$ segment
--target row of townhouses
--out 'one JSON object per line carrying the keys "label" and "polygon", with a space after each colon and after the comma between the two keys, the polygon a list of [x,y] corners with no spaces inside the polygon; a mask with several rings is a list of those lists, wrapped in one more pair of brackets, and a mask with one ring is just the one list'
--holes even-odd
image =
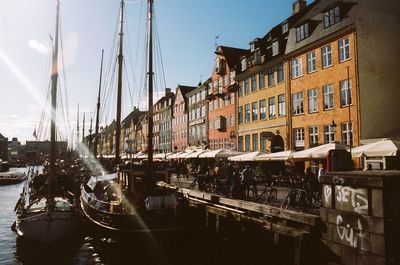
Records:
{"label": "row of townhouses", "polygon": [[[249,43],[250,47],[244,49],[222,46],[217,47],[211,75],[206,81],[194,87],[178,85],[174,92],[167,88],[164,96],[154,104],[154,148],[156,152],[171,152],[193,146],[214,149],[225,148],[246,151],[267,151],[298,150],[334,141],[357,147],[366,139],[389,137],[399,134],[400,118],[397,111],[400,100],[398,65],[400,53],[400,27],[398,21],[400,10],[397,0],[316,0],[309,4],[302,0],[298,0],[293,3],[291,16],[274,27],[262,37],[256,38]],[[148,116],[146,112],[135,109],[123,122],[121,150],[146,151],[147,125]],[[102,130],[98,148],[102,154],[113,154],[115,121]]]}

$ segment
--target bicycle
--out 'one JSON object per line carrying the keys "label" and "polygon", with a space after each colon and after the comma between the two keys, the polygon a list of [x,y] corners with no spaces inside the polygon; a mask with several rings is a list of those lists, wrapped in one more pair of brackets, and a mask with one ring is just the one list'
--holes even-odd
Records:
{"label": "bicycle", "polygon": [[274,185],[274,182],[271,182],[270,184],[267,182],[264,183],[264,188],[261,193],[258,197],[261,201],[268,203],[266,204],[272,204],[272,206],[277,199],[277,190]]}
{"label": "bicycle", "polygon": [[281,204],[281,208],[286,209],[288,209],[290,206],[294,208],[298,206],[302,209],[312,206],[313,200],[313,194],[310,188],[308,183],[304,182],[303,178],[302,180],[295,181],[297,180],[291,181],[292,185],[289,190],[287,194],[283,200]]}

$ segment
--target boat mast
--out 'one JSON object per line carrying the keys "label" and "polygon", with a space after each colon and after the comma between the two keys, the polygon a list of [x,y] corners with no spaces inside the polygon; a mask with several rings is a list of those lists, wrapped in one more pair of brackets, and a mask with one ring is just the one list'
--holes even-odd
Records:
{"label": "boat mast", "polygon": [[83,114],[83,123],[82,127],[83,125],[82,130],[82,142],[84,145],[85,141],[84,143],[85,138],[84,140],[85,136],[85,111]]}
{"label": "boat mast", "polygon": [[120,160],[120,151],[121,117],[121,108],[122,86],[122,81],[123,59],[123,30],[124,8],[124,0],[121,0],[120,17],[120,28],[119,37],[120,35],[119,43],[118,66],[118,80],[117,103],[117,109],[116,114],[117,112],[116,123],[116,133],[115,142],[116,146],[115,151],[115,163],[118,164]]}
{"label": "boat mast", "polygon": [[79,104],[78,102],[77,117],[77,131],[76,146],[77,144],[76,148],[78,149],[79,145],[79,136],[80,138],[79,130],[80,132],[79,127]]}
{"label": "boat mast", "polygon": [[147,36],[148,44],[147,42],[148,61],[147,68],[148,98],[148,177],[152,177],[153,157],[153,73],[153,49],[152,51],[153,43],[153,4],[153,0],[148,0],[148,23]]}
{"label": "boat mast", "polygon": [[56,15],[56,20],[55,39],[54,43],[52,59],[51,92],[51,125],[50,148],[50,171],[48,177],[48,193],[47,204],[52,205],[51,201],[52,199],[52,189],[55,171],[56,139],[56,121],[57,93],[58,71],[58,48],[59,26],[59,16],[60,2],[61,1],[57,0]]}
{"label": "boat mast", "polygon": [[93,152],[95,159],[97,156],[97,150],[98,140],[99,122],[99,118],[100,104],[101,86],[102,81],[102,77],[103,61],[104,49],[102,49],[101,63],[100,74],[99,87],[97,101],[97,106],[96,121],[95,128],[94,147]]}

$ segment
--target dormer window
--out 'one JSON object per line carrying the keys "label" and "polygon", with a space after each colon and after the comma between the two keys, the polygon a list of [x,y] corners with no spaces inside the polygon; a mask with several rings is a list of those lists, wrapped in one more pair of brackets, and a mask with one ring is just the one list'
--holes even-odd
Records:
{"label": "dormer window", "polygon": [[261,62],[261,53],[260,49],[257,49],[254,54],[254,60],[255,64],[260,64]]}
{"label": "dormer window", "polygon": [[309,37],[309,27],[308,23],[304,23],[304,24],[296,28],[296,41],[298,42],[308,37]]}
{"label": "dormer window", "polygon": [[253,43],[250,43],[250,49],[252,53],[255,49],[255,42],[251,42]]}
{"label": "dormer window", "polygon": [[286,33],[287,31],[288,33],[288,23],[284,23],[282,26],[282,34]]}
{"label": "dormer window", "polygon": [[279,41],[276,41],[272,43],[272,56],[274,56],[278,54],[279,52]]}
{"label": "dormer window", "polygon": [[241,61],[241,70],[244,71],[247,69],[247,59],[246,58],[242,58]]}
{"label": "dormer window", "polygon": [[335,7],[330,9],[324,13],[324,24],[325,28],[327,28],[341,21],[340,14],[339,6],[337,6]]}
{"label": "dormer window", "polygon": [[224,60],[220,58],[217,58],[216,61],[215,72],[218,74],[222,75],[224,73],[224,69],[225,65]]}

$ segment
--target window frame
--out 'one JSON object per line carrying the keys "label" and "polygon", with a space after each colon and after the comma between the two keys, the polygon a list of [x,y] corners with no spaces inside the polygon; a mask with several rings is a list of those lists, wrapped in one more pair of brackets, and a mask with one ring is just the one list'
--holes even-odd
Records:
{"label": "window frame", "polygon": [[[308,112],[310,113],[314,113],[318,112],[318,89],[316,88],[312,88],[308,90]],[[311,110],[311,106],[314,106],[313,110],[312,108]],[[313,101],[313,105],[312,103]]]}
{"label": "window frame", "polygon": [[340,39],[338,42],[338,49],[339,57],[338,55],[339,63],[341,63],[347,61],[351,59],[350,46],[350,41],[349,37],[347,37]]}
{"label": "window frame", "polygon": [[[301,90],[301,92],[294,93],[292,96],[293,116],[294,115],[300,115],[304,114],[304,94]],[[300,106],[297,106],[298,105]]]}
{"label": "window frame", "polygon": [[302,68],[302,57],[297,57],[293,59],[292,59],[291,63],[292,75],[292,79],[294,79],[302,76],[303,75]]}
{"label": "window frame", "polygon": [[276,110],[275,97],[269,97],[268,100],[268,115],[269,119],[273,119],[276,118]]}
{"label": "window frame", "polygon": [[[339,82],[340,92],[340,106],[343,107],[347,107],[352,105],[352,80],[350,79],[344,79],[346,80],[342,80]],[[342,101],[345,100],[345,102]]]}
{"label": "window frame", "polygon": [[[316,53],[315,50],[308,53],[307,54],[307,72],[308,74],[313,73],[317,71],[316,57]],[[313,57],[310,56],[313,55]]]}
{"label": "window frame", "polygon": [[[267,106],[266,99],[261,99],[263,100],[259,100],[259,104],[260,120],[266,120],[267,118],[267,108],[266,108]],[[262,104],[263,102],[263,106]]]}
{"label": "window frame", "polygon": [[[285,97],[285,94],[281,94],[279,95],[278,96],[278,117],[282,117],[286,115]],[[284,100],[281,100],[282,99]]]}
{"label": "window frame", "polygon": [[323,46],[321,49],[321,60],[322,68],[325,69],[331,67],[333,64],[332,49],[331,44],[330,44]]}
{"label": "window frame", "polygon": [[[333,110],[334,108],[334,88],[333,84],[327,84],[322,87],[323,91],[323,110],[326,111]],[[328,90],[329,88],[329,92]]]}

